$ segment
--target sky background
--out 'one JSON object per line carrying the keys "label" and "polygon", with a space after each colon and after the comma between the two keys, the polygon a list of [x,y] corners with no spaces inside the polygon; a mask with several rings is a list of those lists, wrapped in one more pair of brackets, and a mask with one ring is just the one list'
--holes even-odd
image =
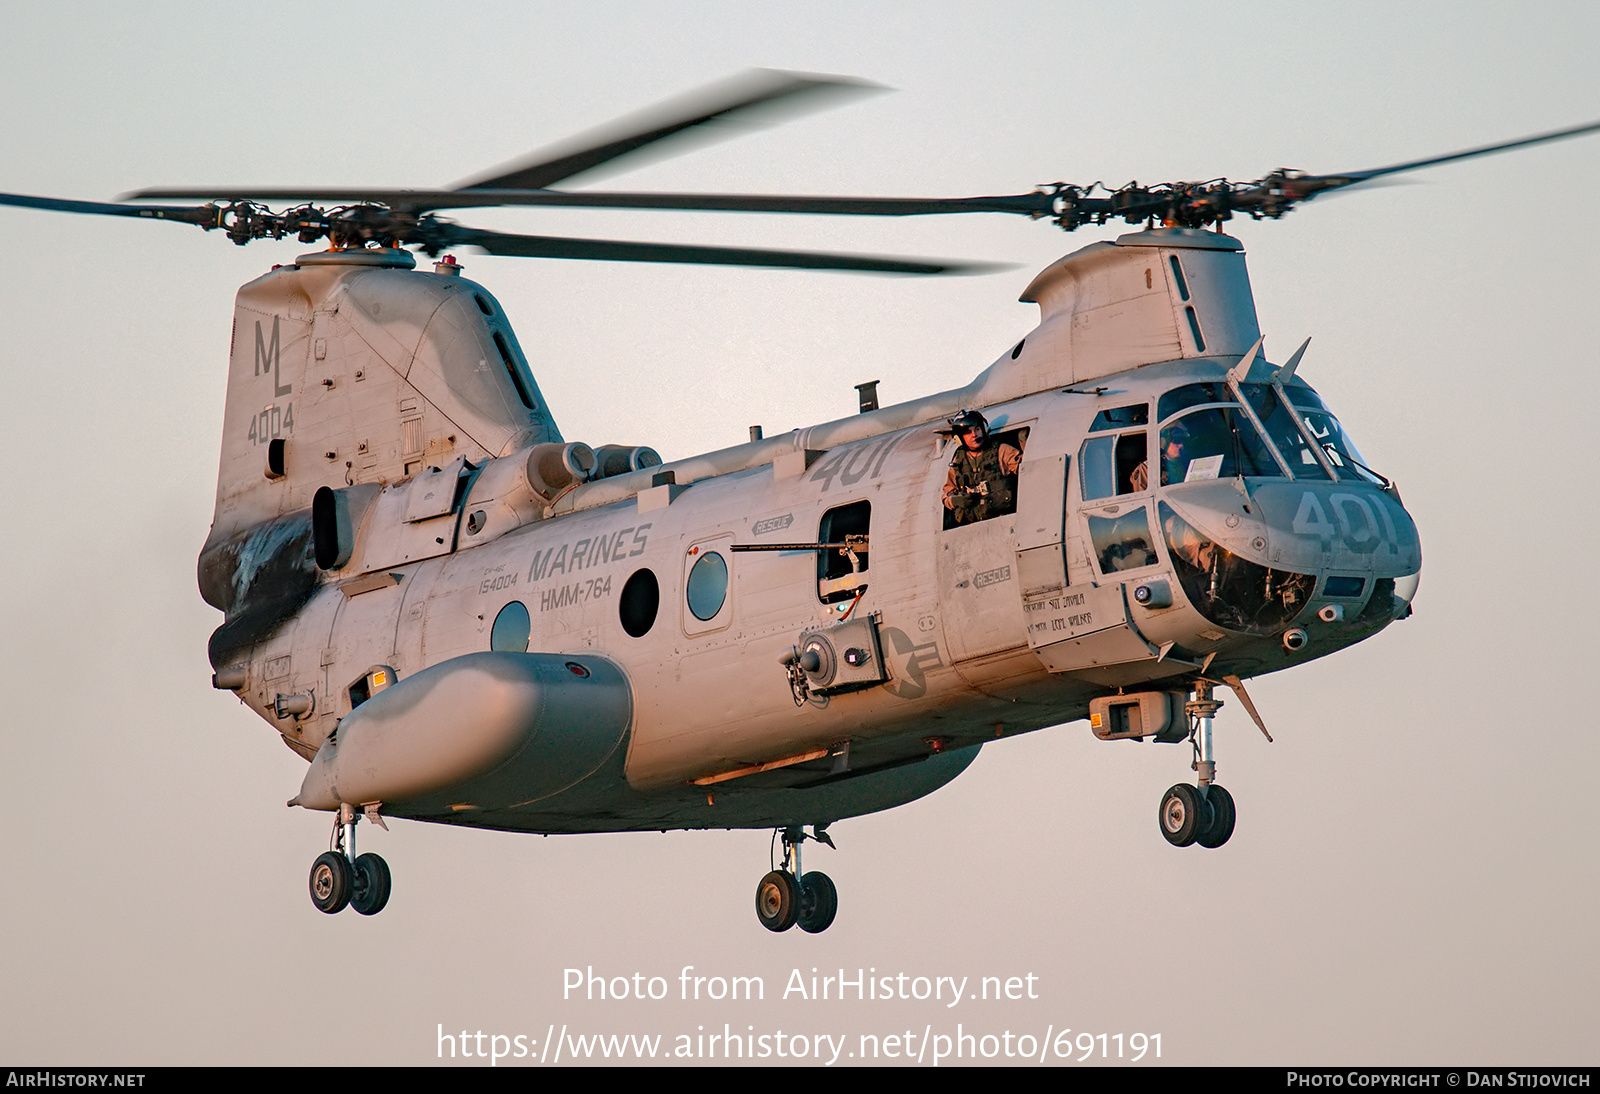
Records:
{"label": "sky background", "polygon": [[[1161,791],[1190,777],[1188,748],[1097,742],[1081,721],[988,747],[967,774],[922,802],[833,826],[839,850],[805,850],[839,885],[840,915],[826,935],[768,934],[751,914],[768,832],[528,837],[396,823],[360,839],[392,864],[395,896],[380,917],[322,916],[308,902],[305,873],[327,841],[327,816],[284,808],[306,766],[229,694],[210,689],[205,640],[221,618],[198,598],[193,568],[212,510],[233,291],[306,247],[289,241],[239,248],[190,227],[0,209],[0,434],[11,454],[0,490],[0,1064],[410,1064],[436,1060],[439,1032],[690,1033],[877,1033],[1160,1033],[1163,1064],[1596,1064],[1596,719],[1590,648],[1597,616],[1592,455],[1600,237],[1592,219],[1600,136],[1424,171],[1409,184],[1318,200],[1279,222],[1239,222],[1271,359],[1314,337],[1302,367],[1375,466],[1396,480],[1421,530],[1425,564],[1415,615],[1356,648],[1250,686],[1278,741],[1269,746],[1231,700],[1218,721],[1219,778],[1239,802],[1237,834],[1219,851],[1169,848],[1154,822]],[[55,4],[7,8],[0,47],[0,191],[100,200],[146,185],[446,185],[633,110],[753,66],[848,74],[899,89],[591,183],[639,188],[937,196],[1024,192],[1038,183],[1256,177],[1282,165],[1321,173],[1377,166],[1600,119],[1600,9],[1585,3],[1090,5],[589,3],[578,4]],[[1008,273],[946,280],[459,257],[503,303],[567,438],[654,446],[668,460],[853,412],[855,383],[877,378],[886,404],[962,385],[1037,322],[1017,296],[1039,267],[1124,225],[1063,235],[1050,224],[1000,217],[888,220],[485,210],[459,220],[514,231],[949,256],[1018,264]],[[791,969],[966,977],[1036,975],[1038,999],[959,1005],[781,1000]],[[563,969],[668,978],[674,998],[656,1003],[562,1000]],[[678,1002],[680,968],[765,978],[765,1002]]]}

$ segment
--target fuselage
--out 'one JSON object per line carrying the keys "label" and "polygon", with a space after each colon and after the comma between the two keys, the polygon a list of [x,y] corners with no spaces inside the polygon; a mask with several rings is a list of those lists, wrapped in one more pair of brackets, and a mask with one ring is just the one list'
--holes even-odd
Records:
{"label": "fuselage", "polygon": [[[1331,412],[1303,381],[1236,352],[1180,356],[983,404],[981,385],[712,454],[539,493],[528,446],[332,492],[348,510],[342,561],[318,573],[290,614],[223,657],[241,696],[298,752],[332,772],[343,734],[382,735],[353,714],[366,703],[398,709],[407,682],[482,669],[481,653],[567,657],[578,681],[526,682],[530,725],[570,687],[605,686],[614,713],[579,760],[564,756],[560,723],[485,751],[480,771],[381,805],[383,813],[483,826],[548,831],[815,824],[908,801],[956,777],[983,743],[1084,717],[1093,698],[1122,690],[1185,691],[1198,676],[1248,678],[1322,656],[1370,636],[1407,611],[1421,562],[1417,531],[1391,486],[1367,468]],[[945,420],[972,398],[995,438],[1022,451],[1013,511],[956,524],[942,496],[957,445]],[[815,634],[852,636],[867,664],[860,684],[796,688],[795,656]],[[516,764],[538,765],[534,741],[584,769],[517,793]],[[818,546],[849,533],[871,542],[854,556]],[[478,716],[464,676],[452,708],[466,722]],[[307,536],[294,512],[276,518],[284,541]],[[333,782],[301,803],[332,809]],[[449,741],[450,725],[416,730]]]}

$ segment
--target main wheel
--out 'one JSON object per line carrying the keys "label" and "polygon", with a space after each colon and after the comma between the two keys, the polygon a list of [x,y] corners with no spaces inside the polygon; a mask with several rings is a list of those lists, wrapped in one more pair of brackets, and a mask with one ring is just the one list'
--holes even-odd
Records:
{"label": "main wheel", "polygon": [[1195,842],[1206,848],[1216,848],[1226,843],[1233,833],[1236,819],[1236,811],[1234,801],[1228,791],[1218,784],[1211,783],[1207,795],[1207,800],[1212,808],[1212,823],[1203,831],[1197,834]]}
{"label": "main wheel", "polygon": [[1186,784],[1175,784],[1163,795],[1159,809],[1158,820],[1163,836],[1174,846],[1187,846],[1195,842],[1198,834],[1210,825],[1210,809],[1200,795],[1196,787]]}
{"label": "main wheel", "polygon": [[799,928],[808,933],[819,933],[827,929],[834,920],[837,910],[837,893],[835,885],[827,875],[818,871],[805,873],[801,881],[796,919]]}
{"label": "main wheel", "polygon": [[349,903],[352,889],[350,863],[343,855],[330,851],[322,854],[315,860],[310,873],[309,885],[312,902],[322,913],[333,914],[339,912]]}
{"label": "main wheel", "polygon": [[785,871],[773,870],[763,877],[758,885],[756,896],[756,912],[761,925],[775,932],[785,931],[794,925],[798,911],[799,899],[798,887],[792,875]]}
{"label": "main wheel", "polygon": [[364,853],[355,859],[352,870],[350,906],[361,915],[375,915],[384,908],[391,894],[391,874],[386,862],[382,857],[372,853]]}

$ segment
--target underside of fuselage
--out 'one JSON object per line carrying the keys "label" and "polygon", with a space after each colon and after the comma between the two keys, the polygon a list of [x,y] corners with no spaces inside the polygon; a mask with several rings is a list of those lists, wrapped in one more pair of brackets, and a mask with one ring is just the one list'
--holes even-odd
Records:
{"label": "underside of fuselage", "polygon": [[628,788],[619,758],[583,785],[546,801],[524,807],[487,811],[467,810],[413,814],[401,807],[390,814],[420,821],[486,829],[546,834],[563,834],[710,829],[785,829],[809,826],[825,828],[833,822],[893,808],[932,794],[964,772],[977,757],[980,746],[975,745],[931,755],[920,751],[912,756],[840,773],[818,770],[786,774],[783,786],[757,776],[733,785],[641,792]]}

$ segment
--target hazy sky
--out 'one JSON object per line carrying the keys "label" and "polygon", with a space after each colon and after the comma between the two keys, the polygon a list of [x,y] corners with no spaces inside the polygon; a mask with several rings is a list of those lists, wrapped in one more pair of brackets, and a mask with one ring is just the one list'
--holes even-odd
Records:
{"label": "hazy sky", "polygon": [[[244,250],[185,226],[0,210],[5,528],[0,599],[0,1063],[425,1063],[437,1058],[438,1029],[508,1034],[721,1032],[886,1033],[1158,1033],[1167,1063],[1595,1063],[1595,770],[1600,757],[1587,646],[1597,620],[1593,446],[1600,136],[1433,170],[1407,185],[1316,201],[1281,222],[1239,223],[1272,358],[1315,336],[1303,367],[1376,467],[1396,479],[1422,533],[1425,565],[1416,615],[1355,649],[1251,685],[1278,742],[1269,746],[1231,702],[1218,727],[1219,776],[1239,802],[1238,831],[1221,851],[1169,848],[1154,823],[1160,792],[1189,776],[1187,747],[1099,743],[1081,722],[992,746],[955,784],[912,806],[834,826],[839,849],[806,852],[840,887],[839,919],[826,935],[770,935],[755,922],[752,890],[767,866],[767,832],[532,838],[396,823],[362,840],[392,863],[396,894],[380,917],[322,916],[306,898],[306,869],[327,840],[327,817],[285,808],[305,769],[268,727],[210,684],[205,639],[220,620],[195,591],[194,562],[211,516],[233,291],[303,245],[258,243]],[[100,200],[146,184],[444,185],[626,112],[753,65],[852,74],[899,90],[604,180],[641,188],[929,195],[1023,192],[1037,183],[1256,177],[1276,167],[1353,170],[1600,119],[1593,4],[816,4],[590,3],[51,5],[7,9],[0,50],[0,190]],[[849,413],[863,379],[888,403],[962,385],[1037,321],[1015,298],[1040,266],[1123,227],[1063,234],[1016,217],[889,221],[510,211],[462,214],[463,222],[522,231],[956,256],[1018,263],[1012,272],[946,281],[461,257],[506,306],[562,430],[573,440],[651,444],[669,459]],[[961,1004],[783,1000],[791,969],[930,977],[1036,976],[1033,1000]],[[656,1003],[562,1000],[563,969],[666,978],[673,997]],[[765,979],[765,1002],[677,1001],[682,967]]]}

